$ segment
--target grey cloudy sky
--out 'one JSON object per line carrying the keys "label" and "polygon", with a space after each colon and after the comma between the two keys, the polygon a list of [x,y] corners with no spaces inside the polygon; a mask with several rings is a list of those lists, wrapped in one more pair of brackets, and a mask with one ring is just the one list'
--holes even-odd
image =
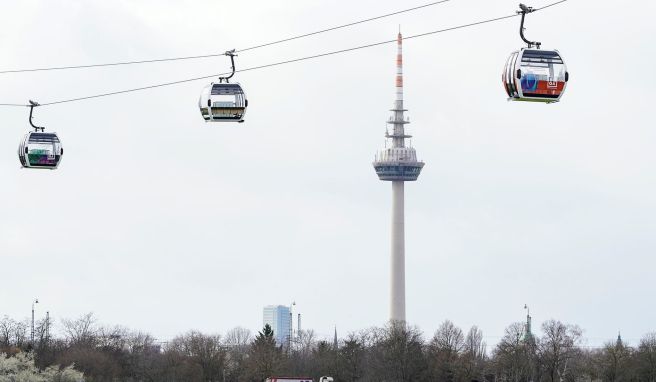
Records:
{"label": "grey cloudy sky", "polygon": [[[163,340],[190,329],[221,333],[237,325],[258,330],[264,305],[297,303],[305,326],[327,336],[336,324],[340,334],[384,323],[388,314],[388,272],[391,184],[378,181],[370,163],[376,150],[383,147],[385,125],[394,96],[395,46],[391,45],[236,75],[251,101],[244,125],[205,125],[197,108],[197,98],[206,81],[38,109],[36,121],[59,133],[67,153],[58,171],[20,170],[16,152],[19,139],[28,129],[26,108],[0,108],[0,316],[28,317],[31,299],[39,296],[38,316],[49,310],[55,318],[76,317],[92,310],[102,322],[148,331]],[[416,149],[426,165],[418,182],[406,187],[407,319],[430,335],[445,318],[464,328],[477,324],[493,344],[509,323],[522,320],[524,303],[530,304],[536,324],[551,318],[581,325],[591,345],[613,338],[619,329],[631,341],[656,328],[654,303],[656,186],[653,111],[656,51],[653,17],[656,6],[652,1],[622,2],[573,0],[528,17],[526,35],[562,52],[572,78],[560,105],[508,104],[501,83],[501,70],[508,54],[522,45],[517,33],[519,18],[404,42],[405,95]],[[0,70],[205,54],[244,47],[425,3],[421,1],[267,0],[263,1],[1,1]],[[0,102],[50,101],[223,72],[230,66],[224,57],[202,60],[83,70],[0,75]],[[395,38],[399,24],[410,35],[513,13],[518,0],[453,0],[447,4],[240,55],[236,64],[242,68]]]}

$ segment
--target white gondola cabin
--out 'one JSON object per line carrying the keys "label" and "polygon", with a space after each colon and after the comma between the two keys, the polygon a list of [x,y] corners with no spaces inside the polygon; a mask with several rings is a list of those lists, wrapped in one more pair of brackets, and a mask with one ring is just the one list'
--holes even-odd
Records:
{"label": "white gondola cabin", "polygon": [[551,103],[558,102],[564,93],[569,77],[565,63],[557,50],[545,50],[529,48],[524,48],[512,53],[507,61],[503,72],[502,79],[509,100],[518,101],[527,101]]}
{"label": "white gondola cabin", "polygon": [[244,122],[244,118],[248,104],[245,94],[239,83],[213,83],[208,84],[202,91],[199,100],[199,108],[202,116],[206,122]]}
{"label": "white gondola cabin", "polygon": [[21,165],[25,168],[46,169],[56,169],[61,162],[63,155],[63,147],[56,133],[52,132],[30,132],[25,135],[18,148],[18,154]]}

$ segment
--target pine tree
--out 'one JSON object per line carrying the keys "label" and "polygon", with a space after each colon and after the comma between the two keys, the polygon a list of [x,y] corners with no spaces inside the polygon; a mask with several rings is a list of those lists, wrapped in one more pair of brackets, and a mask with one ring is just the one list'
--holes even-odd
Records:
{"label": "pine tree", "polygon": [[270,326],[266,324],[256,337],[251,347],[248,360],[249,372],[252,380],[262,381],[272,376],[280,368],[281,354],[281,349],[276,346],[276,342],[274,336],[274,332]]}

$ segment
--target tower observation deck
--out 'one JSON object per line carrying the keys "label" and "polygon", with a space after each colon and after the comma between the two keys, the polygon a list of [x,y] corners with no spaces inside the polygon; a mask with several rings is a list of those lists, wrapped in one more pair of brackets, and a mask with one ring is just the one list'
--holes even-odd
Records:
{"label": "tower observation deck", "polygon": [[386,133],[386,139],[391,140],[391,146],[378,151],[373,162],[373,166],[380,180],[392,182],[392,194],[391,255],[390,290],[390,320],[405,322],[406,318],[405,311],[405,241],[404,218],[404,182],[417,180],[425,163],[418,161],[415,149],[406,145],[405,140],[412,137],[405,134],[405,125],[410,123],[404,116],[403,91],[402,52],[402,36],[400,32],[397,38],[398,52],[397,56],[396,97],[392,111],[392,116],[388,122],[393,128],[392,133]]}

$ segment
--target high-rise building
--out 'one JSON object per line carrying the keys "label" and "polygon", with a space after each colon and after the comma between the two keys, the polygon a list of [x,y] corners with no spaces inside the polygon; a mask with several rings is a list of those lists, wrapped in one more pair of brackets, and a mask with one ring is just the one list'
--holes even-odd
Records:
{"label": "high-rise building", "polygon": [[292,322],[290,307],[281,305],[269,305],[264,307],[263,312],[263,325],[269,324],[273,330],[276,344],[286,346],[288,345],[291,334]]}
{"label": "high-rise building", "polygon": [[392,182],[391,255],[390,292],[390,321],[405,321],[405,250],[404,209],[404,182],[409,181],[416,181],[425,163],[417,160],[416,150],[406,144],[406,139],[412,137],[406,134],[404,127],[409,122],[404,116],[403,91],[402,51],[402,36],[400,32],[397,37],[396,84],[396,95],[391,117],[388,122],[392,127],[392,133],[386,132],[386,138],[390,141],[390,145],[377,153],[373,165],[380,180]]}

